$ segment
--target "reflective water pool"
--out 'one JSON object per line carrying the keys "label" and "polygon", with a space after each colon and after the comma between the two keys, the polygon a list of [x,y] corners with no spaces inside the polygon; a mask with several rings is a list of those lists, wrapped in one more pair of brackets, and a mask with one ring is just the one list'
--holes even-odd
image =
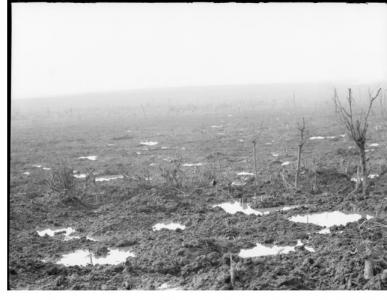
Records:
{"label": "reflective water pool", "polygon": [[38,235],[44,237],[42,236],[47,236],[45,235],[52,237],[55,235],[63,232],[63,234],[67,237],[76,232],[75,231],[73,228],[69,227],[65,228],[54,229],[50,229],[50,228],[39,231],[37,231]]}
{"label": "reflective water pool", "polygon": [[[298,239],[296,246],[277,246],[275,245],[270,247],[263,244],[259,243],[253,248],[249,249],[241,249],[238,255],[243,258],[249,258],[254,257],[267,256],[283,254],[287,254],[291,252],[294,252],[296,247],[298,246],[302,246],[303,244],[300,239],[299,241]],[[305,245],[305,249],[310,252],[315,252],[315,251],[312,247],[306,246]]]}
{"label": "reflective water pool", "polygon": [[240,212],[244,213],[248,215],[252,214],[257,215],[267,215],[273,212],[282,211],[286,211],[299,207],[298,205],[289,206],[277,207],[266,208],[258,209],[252,209],[247,203],[243,203],[236,201],[234,202],[226,202],[219,204],[214,205],[211,207],[220,207],[228,213],[233,214]]}
{"label": "reflective water pool", "polygon": [[99,176],[95,178],[96,183],[97,182],[108,181],[119,179],[123,179],[125,177],[122,175],[107,175],[103,176]]}
{"label": "reflective water pool", "polygon": [[[338,211],[334,211],[332,212],[326,212],[318,213],[303,215],[298,215],[290,217],[289,220],[294,222],[305,223],[309,224],[310,223],[323,227],[325,227],[321,230],[317,232],[321,234],[326,234],[330,233],[329,227],[342,225],[343,226],[351,222],[355,222],[361,219],[363,217],[359,214],[346,214],[342,212]],[[367,219],[373,217],[368,215],[367,215]]]}
{"label": "reflective water pool", "polygon": [[97,156],[82,156],[78,158],[81,160],[87,160],[85,159],[89,160],[92,160],[93,161],[97,160]]}
{"label": "reflective water pool", "polygon": [[181,166],[188,167],[192,167],[201,166],[204,164],[202,163],[185,163]]}
{"label": "reflective water pool", "polygon": [[158,142],[156,141],[143,141],[145,142],[140,142],[140,145],[149,146],[154,146],[158,144]]}
{"label": "reflective water pool", "polygon": [[89,264],[94,264],[92,265],[101,264],[108,264],[113,265],[125,262],[128,257],[135,257],[134,253],[128,251],[113,249],[108,248],[109,252],[104,256],[100,256],[96,257],[95,254],[91,253],[89,250],[85,250],[81,249],[67,254],[64,254],[61,259],[56,262],[58,264],[62,264],[66,266],[85,266]]}
{"label": "reflective water pool", "polygon": [[178,223],[167,223],[169,224],[161,223],[157,223],[152,227],[153,231],[158,231],[162,229],[174,230],[179,229],[183,230],[187,227],[184,225],[182,225]]}

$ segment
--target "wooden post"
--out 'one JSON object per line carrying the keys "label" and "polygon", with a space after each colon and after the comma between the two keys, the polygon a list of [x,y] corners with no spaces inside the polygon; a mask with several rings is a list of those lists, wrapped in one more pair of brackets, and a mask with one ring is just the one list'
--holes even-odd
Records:
{"label": "wooden post", "polygon": [[232,257],[232,255],[230,252],[230,283],[232,288],[234,288],[235,280],[235,272],[234,265]]}
{"label": "wooden post", "polygon": [[300,141],[298,145],[298,153],[297,166],[295,180],[295,187],[297,190],[298,186],[299,178],[301,163],[302,148],[305,142],[304,138],[305,124],[304,117],[302,120],[302,126],[298,125],[298,129],[300,132]]}
{"label": "wooden post", "polygon": [[255,176],[255,183],[257,189],[258,187],[258,174],[257,165],[256,148],[256,140],[254,140],[253,143],[253,150],[254,160]]}

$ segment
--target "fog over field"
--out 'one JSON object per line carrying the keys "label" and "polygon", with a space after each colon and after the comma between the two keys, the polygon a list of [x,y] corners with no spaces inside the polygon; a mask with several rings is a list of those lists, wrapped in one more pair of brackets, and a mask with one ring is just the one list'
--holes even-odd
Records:
{"label": "fog over field", "polygon": [[371,290],[387,290],[387,4],[321,4],[155,3],[12,3],[12,49],[9,178],[8,289],[17,290]]}

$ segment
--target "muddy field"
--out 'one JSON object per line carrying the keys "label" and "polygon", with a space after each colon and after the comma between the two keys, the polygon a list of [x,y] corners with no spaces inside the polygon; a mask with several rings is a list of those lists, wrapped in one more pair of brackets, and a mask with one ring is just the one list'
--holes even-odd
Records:
{"label": "muddy field", "polygon": [[[228,111],[201,113],[174,113],[156,116],[139,114],[131,117],[52,120],[14,120],[11,127],[10,222],[9,251],[9,289],[240,289],[261,290],[318,289],[387,289],[387,247],[387,124],[376,111],[370,123],[367,154],[370,168],[370,191],[365,200],[359,195],[346,197],[356,185],[351,178],[356,175],[357,151],[329,107],[323,112],[319,109],[298,110]],[[47,185],[47,181],[61,162],[73,170],[76,189],[83,190],[86,174],[90,168],[94,168],[96,182],[81,195],[65,201]],[[309,136],[304,147],[303,166],[299,191],[288,188],[286,183],[293,182],[297,152],[298,134],[296,125],[303,115]],[[364,279],[365,261],[373,260],[373,277]],[[258,177],[255,181],[253,143],[256,138]],[[336,212],[332,214],[314,215],[325,212]],[[313,187],[315,179],[318,188]]]}

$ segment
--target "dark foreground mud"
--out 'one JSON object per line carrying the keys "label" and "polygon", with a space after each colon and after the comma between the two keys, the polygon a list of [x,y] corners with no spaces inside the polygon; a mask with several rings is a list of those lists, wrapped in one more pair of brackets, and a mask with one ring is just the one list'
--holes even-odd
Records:
{"label": "dark foreground mud", "polygon": [[[10,289],[157,289],[161,287],[185,289],[386,289],[387,285],[383,270],[387,269],[386,209],[385,198],[372,196],[367,199],[354,199],[343,201],[342,197],[330,195],[329,191],[315,195],[300,193],[284,193],[280,204],[301,206],[288,211],[274,212],[264,216],[246,215],[242,213],[232,215],[211,206],[227,200],[226,194],[209,187],[183,193],[165,193],[164,189],[155,187],[124,199],[117,184],[108,184],[105,189],[110,191],[110,198],[99,200],[94,209],[73,204],[66,204],[43,197],[28,202],[15,200],[12,204],[10,246]],[[125,263],[114,265],[96,265],[66,267],[55,263],[63,254],[79,249],[89,249],[96,253],[105,247],[130,249],[137,257],[129,257]],[[367,213],[376,217],[371,220],[362,219],[344,226],[333,227],[330,234],[318,234],[320,227],[316,225],[290,222],[286,219],[292,215],[334,210]],[[298,239],[304,244],[313,248],[316,252],[310,252],[300,245],[294,252],[272,256],[243,259],[237,256],[240,250],[254,247],[257,242],[273,245],[296,245]],[[72,226],[82,236],[91,235],[99,241],[91,241],[85,238],[66,240],[60,234],[53,237],[39,237],[35,228],[62,227]],[[156,222],[177,222],[186,226],[185,230],[169,230],[153,231],[152,227]],[[367,255],[366,246],[372,249],[373,270],[374,276],[367,281],[364,277],[364,266]],[[230,281],[230,253],[232,253],[235,276],[233,287]],[[254,185],[247,185],[238,191],[233,189],[231,193],[249,193],[249,189],[254,189]],[[246,199],[253,207],[266,206],[264,202]],[[116,193],[121,193],[121,198],[115,197]],[[386,175],[378,180],[387,180]],[[270,182],[266,186],[270,190]]]}
{"label": "dark foreground mud", "polygon": [[[83,124],[72,127],[45,123],[39,128],[21,124],[13,128],[11,168],[9,259],[9,289],[16,289],[295,289],[386,289],[387,249],[387,210],[386,137],[380,131],[372,132],[374,141],[380,143],[380,147],[368,153],[370,170],[380,176],[369,181],[369,194],[364,200],[360,195],[348,196],[355,186],[351,178],[356,171],[357,153],[349,150],[352,145],[350,140],[342,138],[343,129],[325,119],[308,117],[307,124],[314,135],[336,135],[337,139],[310,141],[306,143],[299,192],[288,188],[285,181],[293,182],[298,138],[288,125],[295,122],[295,115],[267,117],[257,146],[259,172],[257,185],[254,180],[246,180],[245,185],[233,187],[238,172],[254,172],[251,140],[257,136],[256,130],[265,116],[247,115],[206,119],[202,114],[198,120],[169,120],[151,125],[125,122]],[[97,188],[84,195],[81,203],[74,199],[61,202],[58,195],[48,189],[45,181],[60,157],[67,157],[70,166],[83,174],[92,167],[101,175],[126,174],[125,178],[97,183]],[[96,255],[105,255],[108,248],[129,250],[136,255],[117,265],[64,266],[56,263],[63,255],[79,249],[89,250]],[[291,215],[336,211],[359,214],[365,217],[344,226],[333,226],[328,234],[318,234],[322,227],[311,224],[290,222]],[[238,255],[241,250],[254,248],[259,243],[270,246],[296,246],[293,253],[241,259]],[[228,214],[222,208],[213,206],[228,201],[240,201],[255,209],[270,208],[272,213],[265,215]],[[204,163],[199,167],[183,167],[175,169],[184,173],[182,184],[169,180],[165,172],[156,178],[161,166],[168,166],[173,174],[173,164],[169,161],[183,156],[183,162],[191,164]],[[80,239],[66,239],[61,233],[51,237],[40,237],[36,230],[73,227]],[[155,224],[170,222],[184,225],[185,229],[152,231]],[[158,145],[146,148],[138,144],[144,140],[159,141]],[[96,161],[77,159],[87,155],[97,155]],[[293,205],[299,207],[284,211],[273,209]],[[365,265],[371,263],[370,275],[364,276]],[[37,168],[34,164],[51,167],[51,171]],[[213,124],[224,124],[224,129],[212,128]],[[279,152],[279,157],[272,157],[272,152]],[[290,165],[280,166],[284,161],[289,161]],[[317,177],[317,190],[313,185]],[[315,159],[319,164],[310,164]]]}

